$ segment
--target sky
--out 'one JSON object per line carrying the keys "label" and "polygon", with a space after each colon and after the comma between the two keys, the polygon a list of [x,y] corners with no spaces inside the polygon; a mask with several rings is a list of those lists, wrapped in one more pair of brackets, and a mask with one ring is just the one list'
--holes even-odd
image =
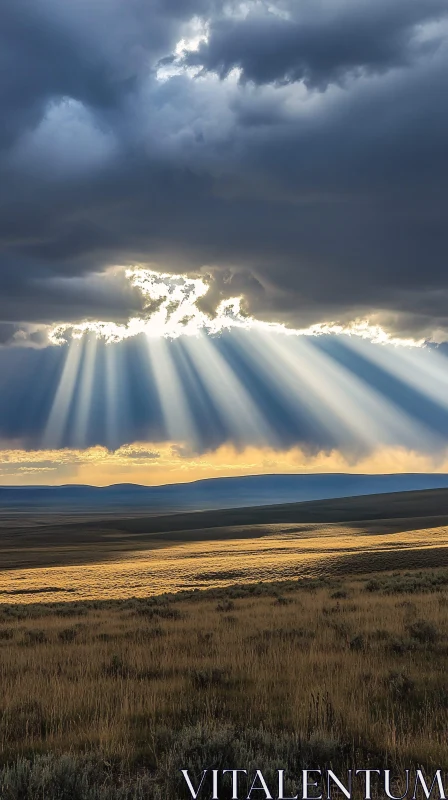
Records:
{"label": "sky", "polygon": [[448,103],[448,5],[446,0],[252,0],[241,2],[208,0],[5,0],[0,6],[0,360],[0,484],[140,482],[154,484],[222,475],[307,471],[448,471]]}

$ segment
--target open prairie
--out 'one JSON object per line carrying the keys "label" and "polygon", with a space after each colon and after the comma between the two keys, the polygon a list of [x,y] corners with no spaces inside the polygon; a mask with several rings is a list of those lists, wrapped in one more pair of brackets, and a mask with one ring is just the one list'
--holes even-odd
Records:
{"label": "open prairie", "polygon": [[[420,766],[428,773],[446,762],[448,621],[448,570],[431,569],[370,576],[340,577],[251,584],[151,598],[47,604],[3,605],[0,609],[0,761],[0,794],[8,800],[144,800],[181,800],[190,796],[179,769],[188,769],[197,782],[204,768],[263,768],[263,774],[275,787],[275,770],[284,768],[291,779],[301,768],[331,768],[341,775],[354,766],[390,768],[399,776],[405,768]],[[228,800],[233,796],[227,781],[218,797]],[[288,798],[297,793],[297,784],[287,779]],[[247,797],[248,784],[243,780],[240,797]],[[208,784],[199,797],[211,798]],[[404,793],[400,781],[394,793]],[[385,796],[374,789],[374,798]]]}
{"label": "open prairie", "polygon": [[76,521],[62,514],[57,521],[42,514],[33,525],[14,526],[5,523],[0,533],[1,550],[0,597],[5,602],[25,602],[143,597],[187,589],[217,587],[237,583],[363,572],[401,568],[419,568],[448,565],[448,489],[434,490],[260,507],[184,513],[159,516],[92,517]]}
{"label": "open prairie", "polygon": [[[154,517],[105,518],[41,520],[17,529],[5,524],[1,532],[0,615],[0,797],[11,800],[182,800],[190,796],[179,770],[185,768],[198,780],[204,768],[259,768],[274,786],[276,769],[286,769],[285,797],[298,792],[292,776],[305,767],[331,768],[340,773],[356,766],[395,770],[395,794],[405,791],[399,777],[408,766],[430,772],[445,764],[448,715],[446,660],[448,653],[448,492],[435,491]],[[219,790],[222,800],[232,798],[230,781]],[[211,797],[210,786],[205,786],[200,800]],[[240,797],[248,796],[243,779]],[[372,798],[385,796],[374,788]]]}

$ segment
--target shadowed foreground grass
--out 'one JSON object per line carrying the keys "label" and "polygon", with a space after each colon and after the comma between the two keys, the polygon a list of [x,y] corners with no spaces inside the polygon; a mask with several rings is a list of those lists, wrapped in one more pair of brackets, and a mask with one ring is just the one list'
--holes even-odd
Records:
{"label": "shadowed foreground grass", "polygon": [[402,769],[411,766],[432,770],[445,765],[448,692],[445,675],[448,650],[448,570],[431,570],[354,578],[251,585],[153,598],[120,601],[0,606],[0,666],[1,682],[0,729],[0,796],[8,800],[117,800],[147,798],[174,800],[190,796],[179,771],[183,767],[199,777],[203,768],[262,768],[265,778],[282,768],[297,776],[301,768],[318,766],[343,771],[354,766]]}

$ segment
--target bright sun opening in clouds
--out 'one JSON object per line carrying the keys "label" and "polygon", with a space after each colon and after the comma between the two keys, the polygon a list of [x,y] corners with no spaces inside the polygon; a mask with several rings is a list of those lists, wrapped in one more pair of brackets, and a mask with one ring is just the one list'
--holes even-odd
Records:
{"label": "bright sun opening in clouds", "polygon": [[[206,313],[208,293],[214,291],[206,276],[183,276],[137,267],[122,272],[131,290],[140,295],[141,311],[124,322],[96,319],[55,325],[48,334],[51,346],[37,351],[35,357],[50,366],[39,396],[30,393],[30,411],[21,418],[21,430],[31,429],[26,446],[43,451],[86,451],[99,446],[112,453],[134,443],[151,442],[151,453],[169,444],[175,454],[175,466],[167,465],[164,475],[188,462],[190,470],[197,459],[230,446],[236,453],[265,452],[281,454],[299,448],[311,464],[313,459],[326,464],[330,453],[339,453],[343,464],[359,464],[380,451],[430,454],[436,460],[444,449],[448,427],[447,360],[443,352],[423,340],[396,337],[364,318],[347,323],[329,321],[301,328],[290,328],[280,323],[261,320],[245,312],[245,297],[235,296],[220,300],[213,313]],[[153,456],[140,468],[157,471]],[[22,347],[16,358],[31,358]],[[12,417],[16,408],[8,407],[5,412]],[[53,469],[44,458],[43,470]]]}
{"label": "bright sun opening in clouds", "polygon": [[76,324],[66,323],[55,326],[49,331],[49,339],[52,344],[64,344],[72,338],[79,339],[90,333],[110,343],[122,341],[143,334],[151,338],[163,337],[173,339],[183,336],[196,336],[202,332],[213,336],[232,329],[255,330],[290,336],[350,335],[369,340],[375,343],[409,347],[421,347],[424,343],[423,339],[395,337],[386,332],[381,326],[372,324],[367,319],[357,319],[347,324],[342,324],[334,321],[318,323],[305,328],[293,329],[279,323],[266,322],[247,315],[242,310],[243,297],[228,298],[219,303],[213,315],[206,314],[198,307],[198,302],[208,294],[209,286],[204,279],[158,272],[142,268],[126,269],[126,276],[132,286],[140,291],[145,302],[145,311],[141,316],[132,318],[124,324],[107,321],[86,321]]}

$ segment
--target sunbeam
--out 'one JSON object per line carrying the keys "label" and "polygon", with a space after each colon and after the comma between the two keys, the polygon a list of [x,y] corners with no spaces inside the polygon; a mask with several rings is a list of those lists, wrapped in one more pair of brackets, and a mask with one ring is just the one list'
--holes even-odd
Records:
{"label": "sunbeam", "polygon": [[306,379],[312,381],[314,388],[321,393],[329,407],[353,432],[359,439],[371,447],[381,443],[389,445],[399,443],[411,448],[427,447],[435,444],[432,432],[417,420],[412,418],[375,388],[371,386],[344,366],[336,362],[316,344],[308,341],[301,340],[294,342],[294,348],[303,353],[307,364]]}
{"label": "sunbeam", "polygon": [[362,356],[386,370],[393,376],[397,377],[404,383],[424,395],[444,409],[448,409],[448,359],[436,351],[426,348],[422,351],[415,352],[388,346],[377,348],[349,339],[347,343],[348,347],[354,350]]}
{"label": "sunbeam", "polygon": [[280,396],[294,418],[299,421],[305,416],[308,428],[317,436],[323,431],[333,444],[351,438],[350,432],[341,424],[337,426],[337,419],[331,416],[331,412],[306,379],[304,366],[301,359],[286,349],[284,345],[284,338],[258,331],[252,331],[238,335],[238,343],[246,352],[249,358],[254,361],[261,372],[265,383],[274,385],[276,393]]}
{"label": "sunbeam", "polygon": [[262,346],[258,345],[259,352],[263,353],[274,373],[291,388],[298,403],[306,402],[307,407],[323,427],[331,433],[339,443],[350,442],[371,448],[379,443],[390,444],[398,441],[409,446],[417,447],[431,440],[431,432],[398,410],[394,405],[373,388],[368,386],[359,378],[334,360],[309,340],[281,337],[260,333]]}
{"label": "sunbeam", "polygon": [[107,444],[112,448],[119,446],[120,442],[120,422],[124,404],[122,386],[123,388],[123,365],[122,360],[123,352],[120,344],[113,347],[109,346],[104,348],[105,368],[105,420]]}
{"label": "sunbeam", "polygon": [[85,340],[72,339],[67,348],[67,355],[49,416],[42,437],[42,448],[58,447],[62,444],[67,425],[69,415],[74,399],[80,366],[84,350]]}
{"label": "sunbeam", "polygon": [[73,425],[73,439],[77,446],[82,447],[86,446],[88,439],[88,432],[92,403],[95,374],[96,354],[98,341],[96,337],[90,335],[87,339],[80,372],[80,378],[76,394],[76,404]]}
{"label": "sunbeam", "polygon": [[176,442],[187,442],[195,446],[197,439],[197,432],[194,420],[188,404],[187,398],[172,357],[169,344],[163,337],[153,338],[146,337],[147,351],[158,394],[168,438]]}
{"label": "sunbeam", "polygon": [[229,435],[234,438],[240,443],[264,441],[270,443],[275,443],[278,439],[269,421],[265,419],[244,386],[207,335],[185,339],[184,345],[194,364],[212,401],[225,424]]}

